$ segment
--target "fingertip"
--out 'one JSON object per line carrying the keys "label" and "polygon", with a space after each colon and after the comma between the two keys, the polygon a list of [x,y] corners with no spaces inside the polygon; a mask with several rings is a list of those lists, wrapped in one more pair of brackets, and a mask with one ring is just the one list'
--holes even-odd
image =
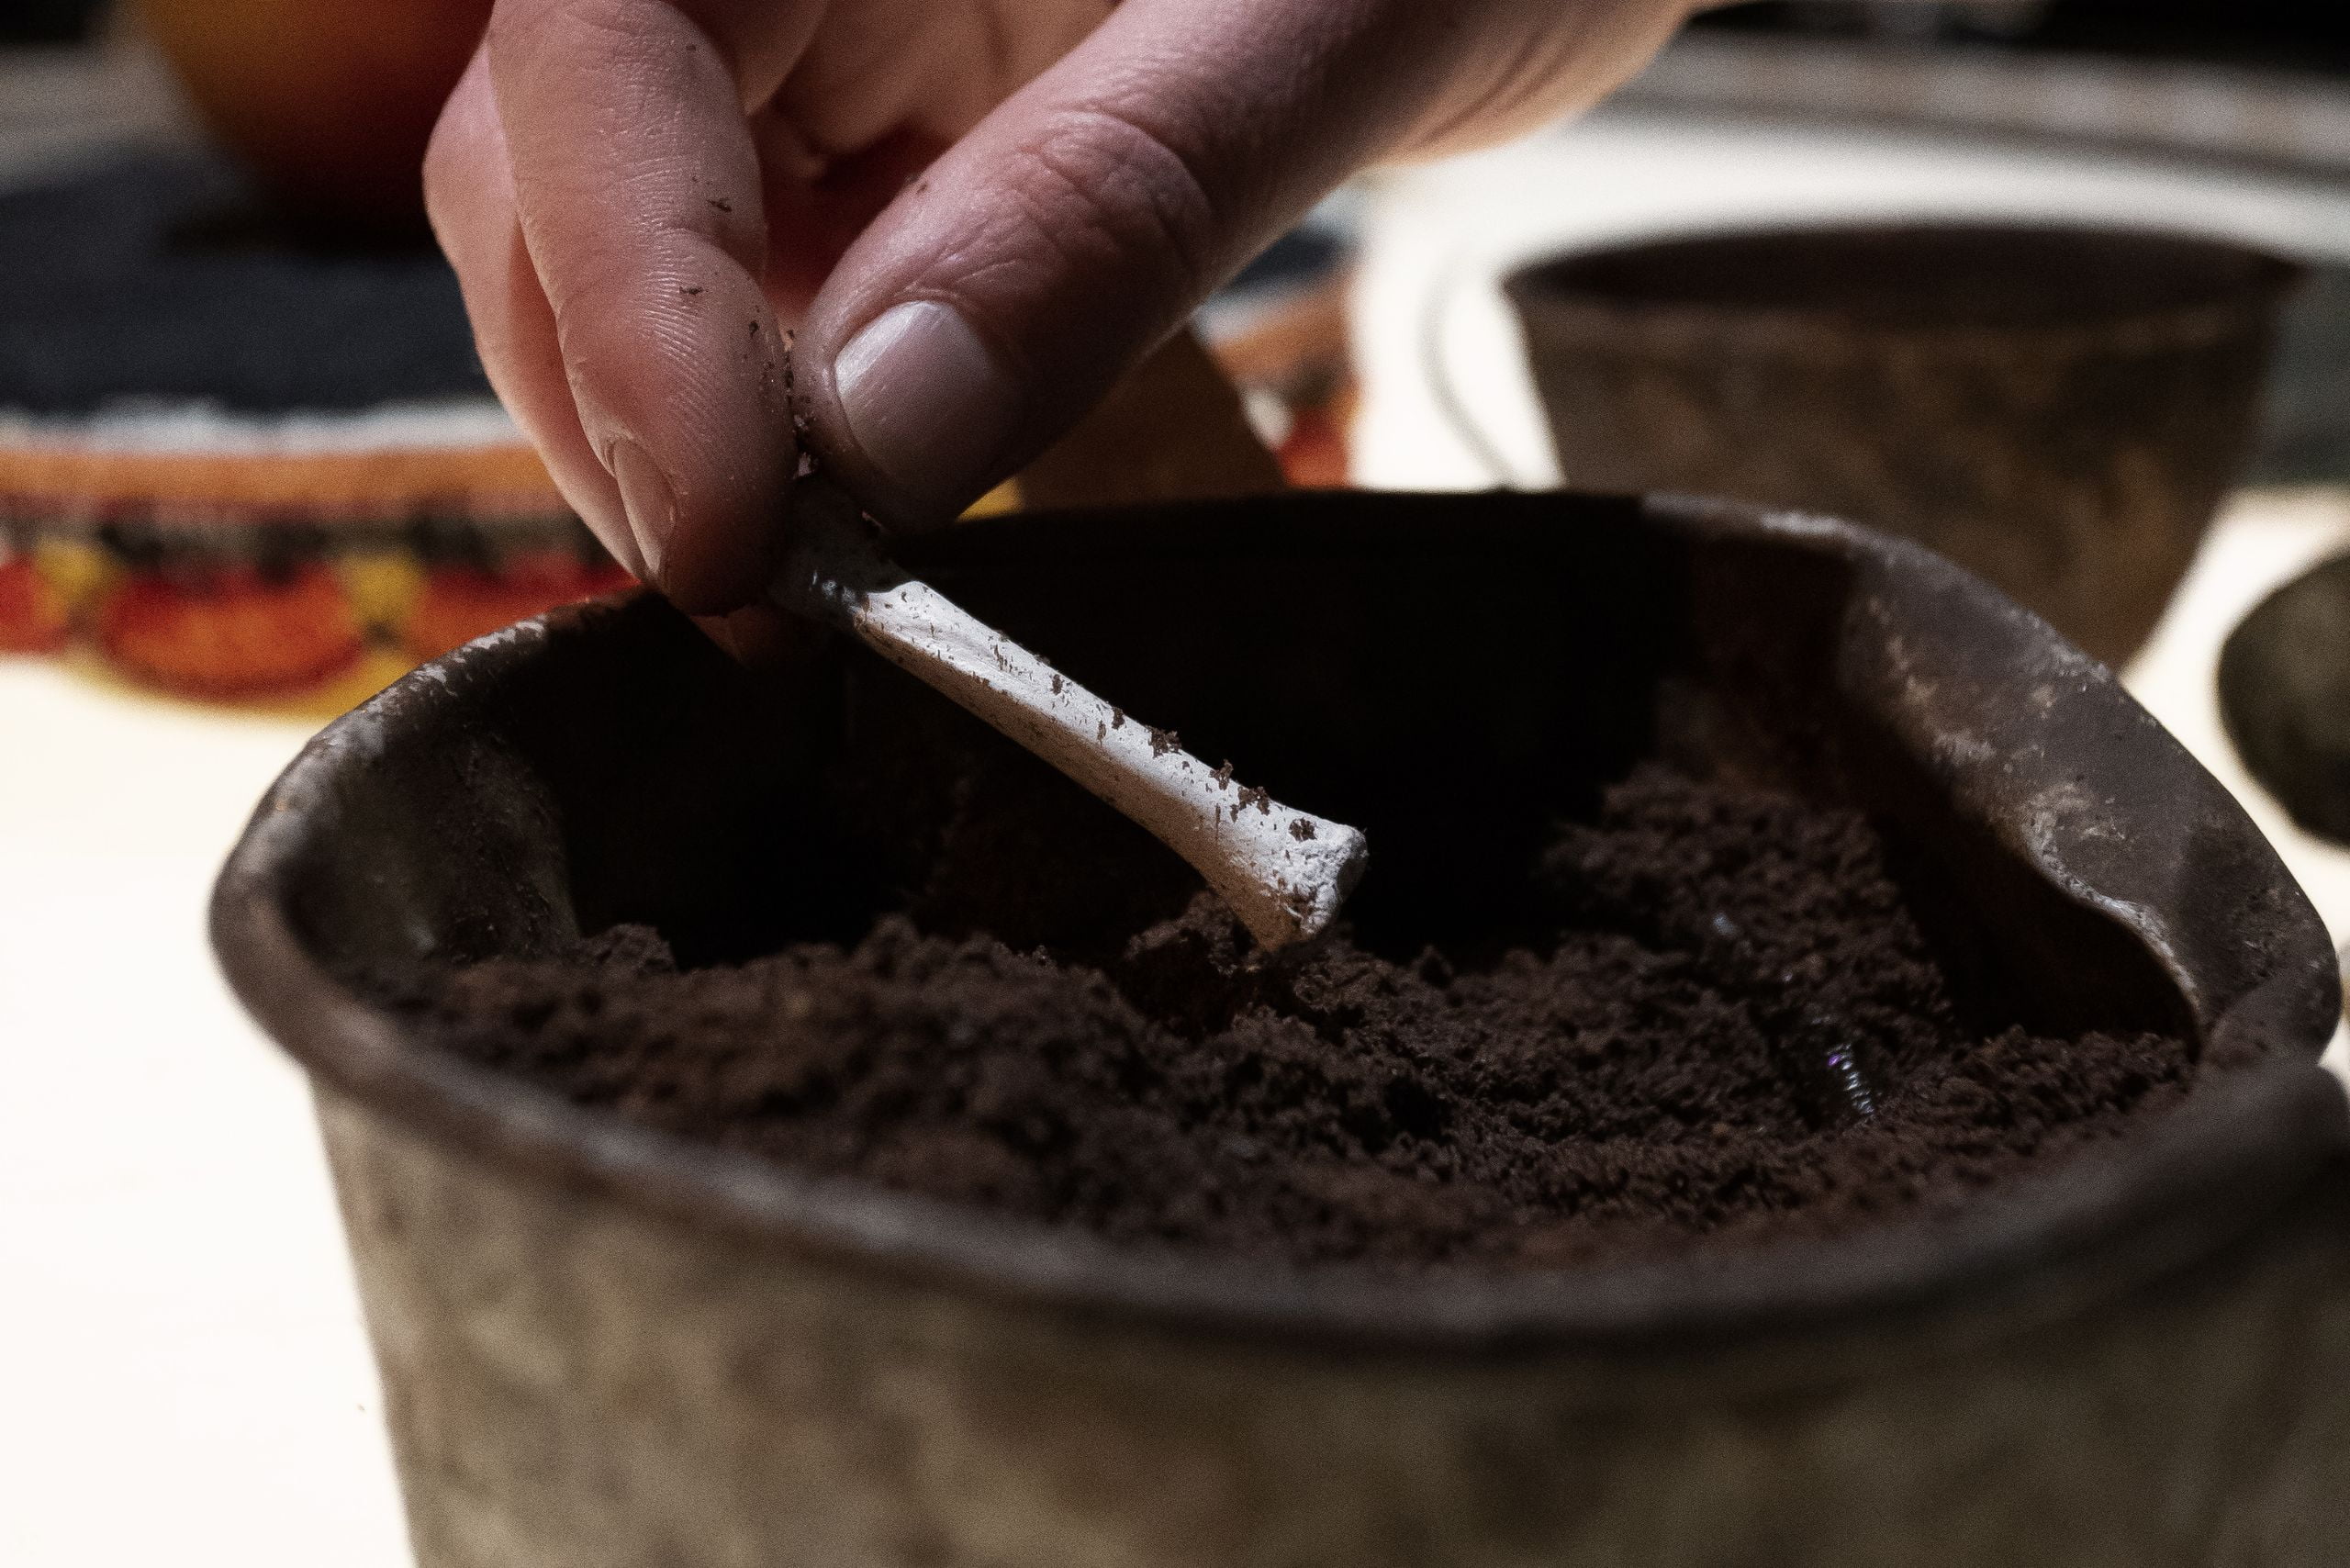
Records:
{"label": "fingertip", "polygon": [[695,532],[678,528],[660,562],[648,561],[649,580],[679,609],[696,616],[730,613],[759,599],[778,571],[785,502],[780,498],[772,504],[744,510],[741,516],[713,521]]}
{"label": "fingertip", "polygon": [[696,19],[701,9],[651,0],[500,0],[486,42],[483,95],[502,126],[513,213],[535,289],[552,319],[554,362],[599,496],[658,588],[688,612],[728,611],[754,599],[766,586],[774,528],[797,452],[790,435],[778,322],[760,287],[767,234],[757,159],[725,56]]}
{"label": "fingertip", "polygon": [[667,544],[677,527],[677,510],[675,489],[661,467],[636,440],[624,435],[613,438],[606,446],[603,460],[620,492],[625,515],[640,559],[652,580],[659,582],[667,573]]}
{"label": "fingertip", "polygon": [[[770,579],[799,453],[784,389],[785,371],[763,303],[722,302],[703,314],[666,315],[656,285],[653,300],[640,308],[618,294],[592,329],[565,335],[571,381],[590,441],[611,478],[652,583],[681,609],[697,615],[730,611],[758,598]],[[751,290],[746,277],[713,278],[706,293],[720,299]],[[751,318],[740,333],[729,330],[747,310]]]}
{"label": "fingertip", "polygon": [[427,150],[423,180],[428,216],[441,248],[457,274],[485,373],[498,398],[539,453],[565,499],[623,566],[641,580],[649,580],[648,563],[626,522],[619,489],[582,430],[563,362],[553,313],[521,238],[509,149],[490,78],[487,43],[477,49],[444,106]]}

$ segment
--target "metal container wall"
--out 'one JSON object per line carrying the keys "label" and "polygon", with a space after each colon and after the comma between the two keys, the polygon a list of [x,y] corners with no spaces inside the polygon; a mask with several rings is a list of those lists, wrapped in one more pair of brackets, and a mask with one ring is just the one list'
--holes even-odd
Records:
{"label": "metal container wall", "polygon": [[758,910],[789,924],[832,912],[851,882],[787,869],[825,847],[825,778],[966,720],[876,662],[835,649],[771,678],[737,672],[655,600],[565,611],[452,655],[325,733],[264,801],[217,892],[215,938],[240,996],[313,1074],[379,1360],[418,1550],[425,1568],[1494,1568],[1574,1563],[2272,1564],[2339,1561],[2350,1539],[2334,1491],[2350,1458],[2350,1175],[2342,1094],[2314,1063],[2341,1001],[2323,930],[2241,811],[2098,667],[1972,578],[1919,550],[1834,524],[1718,507],[1544,497],[1299,497],[1158,511],[1006,521],[924,545],[916,568],[1061,665],[1369,831],[1382,860],[1359,896],[1365,923],[1431,918],[1493,853],[1639,756],[1667,756],[1863,806],[1901,833],[2012,980],[2015,1008],[2043,1026],[2179,1028],[2204,1063],[2187,1108],[1953,1219],[1896,1221],[1838,1239],[1535,1275],[1411,1278],[1151,1255],[681,1144],[442,1057],[353,989],[369,964],[525,953],[625,917],[707,944]]}

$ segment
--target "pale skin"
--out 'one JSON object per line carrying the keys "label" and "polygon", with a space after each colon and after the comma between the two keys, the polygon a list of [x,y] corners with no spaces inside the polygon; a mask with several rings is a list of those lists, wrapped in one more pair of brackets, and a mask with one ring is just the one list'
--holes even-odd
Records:
{"label": "pale skin", "polygon": [[574,506],[616,554],[742,654],[774,636],[776,611],[753,608],[775,572],[802,446],[814,451],[885,523],[911,529],[943,521],[1041,450],[1224,280],[1335,186],[1367,165],[1497,140],[1594,102],[1644,64],[1695,7],[1690,0],[498,0],[487,39],[443,114],[424,172],[431,220],[461,278],[490,378]]}

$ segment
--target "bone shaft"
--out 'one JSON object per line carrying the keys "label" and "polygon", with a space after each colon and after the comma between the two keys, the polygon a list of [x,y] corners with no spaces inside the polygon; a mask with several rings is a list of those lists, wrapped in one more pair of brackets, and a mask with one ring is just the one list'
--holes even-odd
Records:
{"label": "bone shaft", "polygon": [[1123,713],[889,561],[876,547],[851,497],[819,474],[801,481],[795,543],[773,594],[784,607],[835,623],[1136,821],[1196,868],[1262,946],[1271,949],[1314,935],[1327,925],[1364,866],[1368,847],[1361,833],[1280,805],[1259,790],[1246,790],[1163,735]]}
{"label": "bone shaft", "polygon": [[[1287,907],[1279,895],[1290,890],[1310,890],[1329,880],[1323,860],[1348,858],[1359,838],[1350,830],[1270,802],[1241,804],[1242,790],[1176,745],[1153,738],[1151,731],[968,613],[924,583],[911,580],[835,605],[834,615],[878,654],[923,679],[1152,832],[1203,874],[1262,942],[1296,940],[1302,924],[1316,929],[1335,908],[1316,912],[1310,895],[1302,907]],[[1275,898],[1268,900],[1264,872],[1273,876]],[[1292,823],[1309,823],[1310,834],[1302,837]]]}

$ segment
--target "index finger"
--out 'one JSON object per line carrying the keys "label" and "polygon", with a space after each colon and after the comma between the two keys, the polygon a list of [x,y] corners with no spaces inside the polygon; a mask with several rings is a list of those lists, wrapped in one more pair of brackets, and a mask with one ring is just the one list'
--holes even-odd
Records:
{"label": "index finger", "polygon": [[[688,611],[729,610],[758,593],[770,575],[775,521],[799,454],[788,410],[785,346],[759,282],[766,251],[759,172],[732,52],[697,18],[666,0],[498,0],[486,44],[491,81],[509,148],[517,210],[527,252],[551,308],[565,371],[586,440],[620,487],[632,532],[655,583]],[[747,6],[708,0],[697,10],[738,24]]]}

